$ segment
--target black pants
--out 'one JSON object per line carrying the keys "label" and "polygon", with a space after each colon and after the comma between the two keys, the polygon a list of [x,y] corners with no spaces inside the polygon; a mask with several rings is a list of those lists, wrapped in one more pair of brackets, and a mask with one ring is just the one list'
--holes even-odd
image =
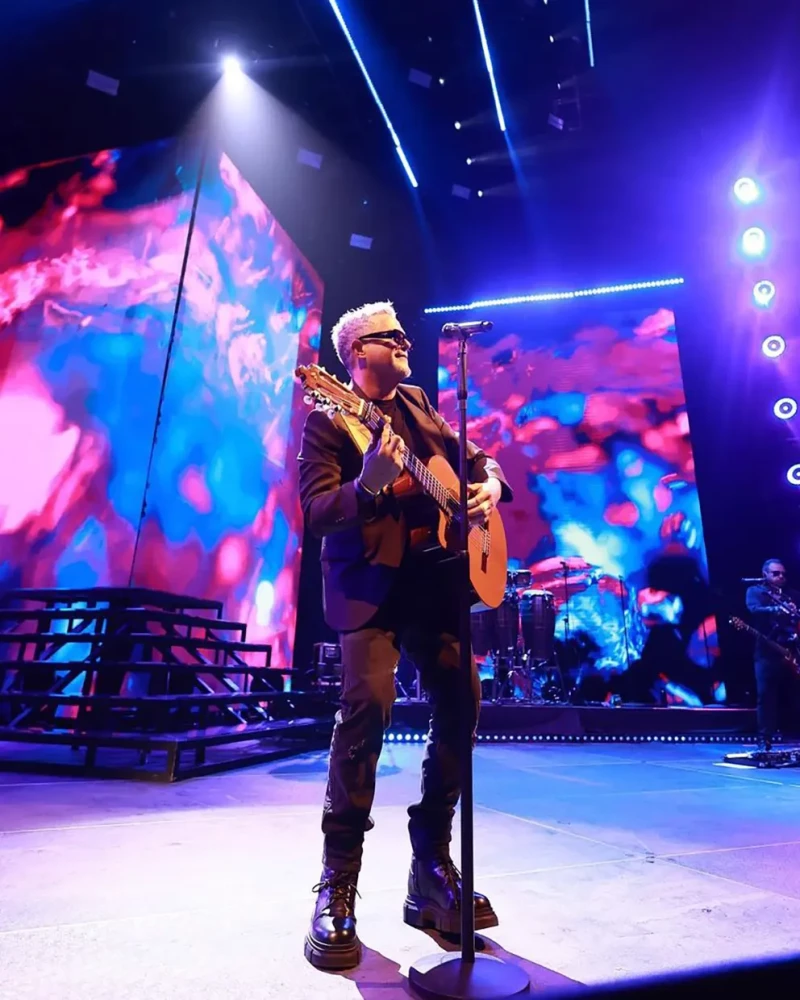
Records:
{"label": "black pants", "polygon": [[755,662],[755,670],[757,693],[757,716],[759,735],[765,738],[771,738],[779,731],[791,735],[800,734],[800,682],[790,666],[783,661],[757,655]]}
{"label": "black pants", "polygon": [[[420,801],[409,808],[409,831],[414,855],[423,858],[448,854],[454,812],[460,795],[460,775],[457,749],[460,723],[458,613],[457,592],[451,564],[433,569],[409,559],[398,573],[397,580],[386,602],[364,628],[340,635],[343,668],[341,704],[333,734],[322,826],[324,837],[323,863],[333,869],[354,872],[360,869],[364,834],[371,826],[370,812],[373,802],[378,761],[395,696],[395,672],[401,648],[419,670],[431,702],[431,716],[422,766]],[[473,729],[477,722],[480,688],[474,661],[472,665],[473,701],[468,708]]]}

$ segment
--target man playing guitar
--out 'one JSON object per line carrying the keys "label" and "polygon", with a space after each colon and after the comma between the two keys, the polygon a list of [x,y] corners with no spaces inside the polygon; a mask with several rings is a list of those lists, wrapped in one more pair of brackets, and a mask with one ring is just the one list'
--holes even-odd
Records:
{"label": "man playing guitar", "polygon": [[790,710],[793,724],[798,725],[796,712],[798,680],[789,658],[795,651],[797,625],[800,614],[796,605],[786,591],[786,569],[779,559],[769,559],[762,565],[763,582],[747,589],[746,604],[757,633],[754,660],[757,694],[757,712],[760,744],[768,750],[778,729],[781,704]]}
{"label": "man playing guitar", "polygon": [[[426,517],[425,496],[402,501],[390,488],[404,468],[404,448],[423,461],[440,455],[457,469],[458,438],[418,387],[401,384],[410,376],[409,357],[411,346],[390,302],[370,304],[344,314],[331,333],[338,357],[351,376],[353,393],[371,402],[390,420],[368,440],[366,452],[343,415],[311,411],[305,426],[299,463],[301,503],[309,530],[323,539],[322,562],[326,622],[339,632],[343,666],[341,703],[333,735],[322,825],[324,840],[323,865],[314,915],[305,942],[305,955],[313,965],[334,970],[356,966],[361,956],[354,911],[364,834],[370,828],[377,764],[395,695],[395,673],[401,646],[420,672],[432,701],[432,715],[422,767],[421,799],[408,809],[412,859],[404,916],[406,923],[456,933],[460,925],[460,877],[450,857],[451,824],[460,791],[457,749],[458,717],[459,610],[454,561],[433,562],[410,545],[413,525]],[[499,500],[509,501],[512,494],[497,463],[469,444],[470,516],[475,523],[486,524]],[[495,926],[498,920],[487,898],[475,894],[476,928]],[[475,721],[481,691],[474,673]]]}

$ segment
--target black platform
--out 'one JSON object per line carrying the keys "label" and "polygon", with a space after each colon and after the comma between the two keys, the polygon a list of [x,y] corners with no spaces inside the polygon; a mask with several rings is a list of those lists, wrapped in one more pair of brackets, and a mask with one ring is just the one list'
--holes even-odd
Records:
{"label": "black platform", "polygon": [[[7,592],[0,613],[0,768],[29,771],[65,771],[169,781],[269,759],[323,745],[330,735],[332,709],[323,693],[291,691],[292,670],[272,668],[270,644],[247,642],[245,623],[222,619],[222,602],[139,588],[91,588],[83,590],[38,589]],[[77,756],[68,762],[33,749],[67,744]],[[9,750],[12,742],[32,748],[30,754]],[[227,748],[210,760],[206,752],[212,748]],[[186,765],[186,751],[191,751],[191,764]]]}

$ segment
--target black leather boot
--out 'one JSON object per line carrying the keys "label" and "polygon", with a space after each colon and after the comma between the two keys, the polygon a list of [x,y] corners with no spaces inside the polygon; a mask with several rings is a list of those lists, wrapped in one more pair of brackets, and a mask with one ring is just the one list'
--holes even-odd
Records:
{"label": "black leather boot", "polygon": [[[459,935],[461,931],[461,874],[449,857],[428,860],[412,859],[408,882],[408,893],[404,907],[404,921],[409,925],[420,928],[432,927],[443,933]],[[498,919],[488,899],[480,893],[474,893],[476,931],[498,925]]]}
{"label": "black leather boot", "polygon": [[314,889],[318,894],[317,901],[311,925],[305,939],[305,957],[315,967],[333,970],[343,970],[355,967],[361,961],[361,945],[356,932],[355,903],[358,873],[339,872],[328,868],[323,868],[321,879]]}

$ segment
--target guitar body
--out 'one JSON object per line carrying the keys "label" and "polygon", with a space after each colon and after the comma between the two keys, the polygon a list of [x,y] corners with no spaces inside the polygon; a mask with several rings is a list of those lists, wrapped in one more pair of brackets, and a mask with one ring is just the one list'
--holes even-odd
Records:
{"label": "guitar body", "polygon": [[[490,515],[486,527],[471,526],[469,536],[469,570],[473,593],[473,607],[492,609],[498,607],[502,602],[505,594],[508,562],[507,543],[503,523],[499,513],[495,508]],[[440,549],[446,553],[457,553],[459,549],[459,527],[457,522],[438,510],[438,523],[433,533]],[[459,491],[459,479],[447,460],[440,456],[434,456],[425,464],[447,490],[458,497]]]}
{"label": "guitar body", "polygon": [[[418,525],[410,515],[409,525],[412,546],[445,560],[457,556],[460,548],[457,508],[460,485],[458,476],[444,457],[434,456],[424,464],[404,446],[403,459],[406,471],[387,490],[399,501],[422,494],[433,500],[430,516],[426,513]],[[486,525],[470,526],[468,542],[469,568],[474,609],[492,609],[499,607],[505,595],[507,576],[507,543],[503,524],[498,510],[493,510]],[[306,400],[331,413],[339,412],[348,417],[353,417],[372,432],[380,432],[386,419],[380,411],[318,365],[298,366],[296,373],[308,395]],[[407,513],[412,516],[411,504]]]}

